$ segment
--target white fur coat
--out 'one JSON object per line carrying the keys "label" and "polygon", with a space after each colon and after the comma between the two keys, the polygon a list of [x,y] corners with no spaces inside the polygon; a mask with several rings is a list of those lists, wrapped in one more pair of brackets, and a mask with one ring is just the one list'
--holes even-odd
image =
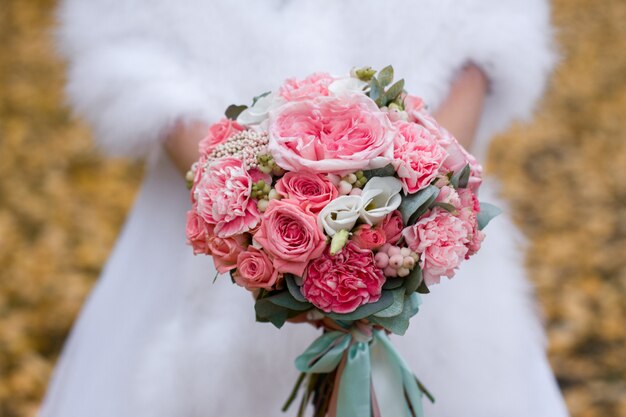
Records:
{"label": "white fur coat", "polygon": [[[213,268],[207,257],[193,257],[184,237],[184,218],[188,199],[183,181],[159,150],[158,142],[177,120],[216,121],[229,103],[248,103],[253,96],[276,87],[282,79],[320,70],[341,74],[356,66],[393,64],[398,74],[407,80],[407,89],[436,108],[446,94],[456,71],[471,60],[487,72],[491,85],[480,130],[479,155],[490,136],[516,119],[529,118],[554,63],[548,5],[542,0],[67,0],[59,8],[59,45],[69,64],[68,95],[75,111],[92,125],[98,142],[111,153],[152,155],[150,171],[119,241],[66,346],[42,409],[41,417],[219,416],[276,416],[294,378],[293,360],[318,334],[306,325],[287,325],[279,331],[266,324],[255,324],[251,298],[224,278],[211,286]],[[437,404],[427,407],[428,416],[525,417],[559,417],[567,415],[544,354],[542,334],[521,265],[515,230],[505,216],[491,223],[484,248],[453,280],[434,287],[405,337],[394,339],[416,372],[437,396]]]}

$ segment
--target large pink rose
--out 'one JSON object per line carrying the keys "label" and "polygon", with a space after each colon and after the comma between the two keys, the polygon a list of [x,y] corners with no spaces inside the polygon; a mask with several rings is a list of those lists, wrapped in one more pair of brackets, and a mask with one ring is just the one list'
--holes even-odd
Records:
{"label": "large pink rose", "polygon": [[369,250],[359,248],[354,242],[348,242],[341,252],[332,257],[327,249],[321,257],[310,262],[303,280],[302,292],[306,299],[323,311],[343,314],[352,312],[362,305],[375,302],[380,298],[385,279],[381,270],[375,266],[373,253]]}
{"label": "large pink rose", "polygon": [[329,96],[328,86],[335,80],[332,76],[326,73],[315,73],[302,80],[294,78],[287,79],[277,93],[287,101],[296,101],[307,100],[322,96]]}
{"label": "large pink rose", "polygon": [[245,127],[241,126],[235,121],[225,118],[210,126],[206,137],[199,142],[199,150],[201,154],[207,154],[213,151],[214,148],[220,144],[225,142],[228,138],[239,132],[245,130]]}
{"label": "large pink rose", "polygon": [[382,222],[379,226],[384,232],[386,237],[386,242],[391,244],[395,244],[401,239],[404,226],[402,215],[400,211],[396,210],[386,216]]}
{"label": "large pink rose", "polygon": [[337,197],[338,191],[336,187],[324,176],[320,174],[301,172],[288,172],[278,181],[275,187],[278,193],[292,200],[299,202],[303,208],[310,210],[313,213],[317,213],[323,209],[328,203]]}
{"label": "large pink rose", "polygon": [[250,197],[252,184],[252,179],[243,166],[242,161],[236,158],[222,158],[214,161],[207,167],[195,189],[195,194],[199,215],[209,224],[215,225],[215,234],[219,237],[228,237],[246,232],[252,229],[258,224],[260,217],[256,202]]}
{"label": "large pink rose", "polygon": [[399,177],[403,184],[404,192],[412,194],[428,186],[437,175],[447,155],[445,151],[435,136],[428,130],[419,124],[400,121],[395,123],[398,128],[398,133],[395,138],[394,145],[394,157],[393,164]]}
{"label": "large pink rose", "polygon": [[468,232],[463,220],[440,208],[434,208],[429,214],[424,216],[415,224],[405,229],[403,235],[410,249],[420,254],[420,264],[422,268],[424,279],[427,285],[439,283],[441,276],[453,277],[456,269],[465,258],[468,252]]}
{"label": "large pink rose", "polygon": [[194,254],[209,254],[208,243],[208,224],[197,214],[195,206],[187,214],[186,233],[187,243],[192,246]]}
{"label": "large pink rose", "polygon": [[457,172],[464,168],[468,163],[470,167],[470,178],[467,186],[476,194],[482,182],[483,168],[478,162],[473,155],[466,151],[464,147],[446,130],[441,127],[441,134],[439,137],[439,141],[443,148],[446,150],[447,156],[442,166],[442,170],[447,174],[449,172]]}
{"label": "large pink rose", "polygon": [[237,260],[237,267],[236,271],[233,275],[235,282],[239,285],[251,291],[257,289],[261,289],[271,290],[277,282],[279,275],[273,266],[271,261],[266,253],[250,245],[247,250],[239,254]]}
{"label": "large pink rose", "polygon": [[269,130],[270,135],[268,148],[277,164],[286,170],[341,174],[367,168],[372,159],[383,156],[391,159],[393,139],[395,135],[395,129],[385,114],[379,110],[376,104],[362,93],[337,97],[321,97],[305,102],[294,102],[286,104],[270,114]]}
{"label": "large pink rose", "polygon": [[208,233],[209,237],[207,242],[208,246],[208,251],[213,257],[216,268],[219,273],[225,273],[237,267],[237,259],[239,254],[246,249],[249,243],[249,236],[245,234],[224,238],[218,237],[209,229]]}
{"label": "large pink rose", "polygon": [[302,276],[308,262],[320,256],[323,252],[326,246],[325,236],[317,224],[316,216],[302,208],[297,201],[284,199],[282,200],[271,200],[267,209],[264,214],[261,226],[253,238],[272,256],[275,268],[280,272],[293,274],[297,276]]}
{"label": "large pink rose", "polygon": [[384,232],[381,228],[377,227],[373,227],[368,224],[364,224],[357,227],[354,231],[351,240],[361,248],[370,250],[374,249],[378,249],[386,243],[386,236]]}

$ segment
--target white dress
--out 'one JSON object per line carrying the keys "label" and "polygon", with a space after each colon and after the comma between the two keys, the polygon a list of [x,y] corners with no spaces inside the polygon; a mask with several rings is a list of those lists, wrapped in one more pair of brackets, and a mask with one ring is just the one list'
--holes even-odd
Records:
{"label": "white dress", "polygon": [[[542,0],[186,0],[64,0],[59,10],[59,43],[69,62],[68,93],[77,113],[91,123],[100,144],[112,153],[148,155],[149,170],[135,205],[101,277],[77,321],[57,367],[41,411],[40,417],[281,416],[279,409],[297,375],[292,361],[319,333],[308,326],[288,324],[280,331],[267,324],[255,324],[251,296],[224,277],[212,284],[214,269],[208,257],[194,257],[185,242],[184,228],[188,197],[183,180],[160,150],[159,139],[176,120],[216,121],[229,103],[248,103],[252,97],[277,86],[284,78],[324,70],[341,75],[354,66],[370,65],[376,68],[392,63],[412,94],[421,95],[434,109],[442,101],[457,70],[468,61],[476,62],[489,75],[491,86],[475,152],[483,156],[487,138],[516,119],[529,117],[554,63],[548,5]],[[505,215],[490,224],[483,250],[463,267],[456,277],[432,289],[405,338],[392,337],[418,376],[438,398],[435,405],[426,404],[427,416],[518,417],[559,417],[568,415],[545,356],[543,333],[521,262],[522,254],[515,230]],[[494,201],[492,185],[486,185],[481,198]]]}

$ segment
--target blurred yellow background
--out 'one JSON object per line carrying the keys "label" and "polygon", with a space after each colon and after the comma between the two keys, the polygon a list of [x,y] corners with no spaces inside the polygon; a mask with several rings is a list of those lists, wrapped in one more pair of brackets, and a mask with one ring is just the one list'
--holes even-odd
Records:
{"label": "blurred yellow background", "polygon": [[[517,126],[494,142],[487,170],[503,179],[505,196],[510,200],[518,223],[530,239],[527,262],[547,322],[551,359],[573,417],[626,416],[626,134],[626,0],[556,0],[554,18],[563,59],[534,125]],[[0,417],[34,416],[54,363],[76,313],[96,279],[119,230],[142,176],[140,164],[128,161],[103,159],[94,150],[87,130],[71,118],[62,101],[63,67],[54,54],[51,38],[54,0],[0,0]]]}

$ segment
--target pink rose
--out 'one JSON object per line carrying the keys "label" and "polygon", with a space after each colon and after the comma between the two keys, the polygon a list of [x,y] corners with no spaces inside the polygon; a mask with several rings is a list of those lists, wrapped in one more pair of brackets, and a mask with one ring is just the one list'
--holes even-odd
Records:
{"label": "pink rose", "polygon": [[252,184],[252,179],[243,166],[242,161],[236,158],[222,158],[214,161],[207,167],[195,189],[195,194],[199,215],[209,224],[215,225],[215,235],[223,238],[247,232],[252,229],[258,224],[260,217],[256,202],[250,197]]}
{"label": "pink rose", "polygon": [[335,80],[332,76],[326,73],[315,73],[302,80],[291,78],[285,81],[285,82],[280,88],[278,92],[286,101],[299,101],[312,99],[316,97],[329,95],[328,86]]}
{"label": "pink rose", "polygon": [[265,252],[250,245],[247,250],[239,254],[237,260],[237,267],[236,271],[233,275],[235,282],[239,285],[251,291],[260,288],[268,290],[272,290],[277,281],[279,276],[278,272],[274,268],[271,261]]}
{"label": "pink rose", "polygon": [[308,173],[304,172],[287,172],[277,183],[275,188],[278,193],[292,200],[299,202],[303,208],[310,210],[313,213],[318,213],[331,201],[337,197],[338,191],[336,187],[325,177],[319,174]]}
{"label": "pink rose", "polygon": [[373,227],[368,224],[364,224],[357,227],[354,232],[351,240],[362,249],[368,249],[370,250],[379,248],[386,243],[386,237],[385,233],[381,228],[377,227]]}
{"label": "pink rose", "polygon": [[454,271],[465,258],[468,251],[468,232],[463,221],[443,209],[434,208],[428,215],[422,216],[418,222],[412,226],[408,227],[403,231],[403,235],[410,249],[420,254],[420,264],[422,268],[424,279],[427,285],[439,283],[440,277],[444,275],[451,279],[454,275]]}
{"label": "pink rose", "polygon": [[459,213],[458,217],[464,222],[468,235],[468,252],[465,258],[468,258],[479,250],[485,237],[485,233],[478,229],[477,215],[480,211],[480,204],[477,198],[468,187],[465,189],[459,189],[458,192],[460,198],[459,209]]}
{"label": "pink rose", "polygon": [[398,177],[402,180],[404,191],[411,194],[416,192],[428,186],[437,176],[445,158],[447,156],[445,151],[440,145],[436,137],[424,127],[418,124],[400,121],[395,123],[398,128],[398,133],[395,138],[394,147],[394,159],[393,164],[396,170]]}
{"label": "pink rose", "polygon": [[321,97],[305,102],[296,102],[288,103],[270,114],[269,127],[269,143],[268,148],[276,163],[285,170],[341,174],[367,168],[372,159],[383,156],[391,159],[393,139],[395,135],[395,129],[385,114],[381,112],[373,101],[363,94],[353,94],[339,97]]}
{"label": "pink rose", "polygon": [[222,143],[235,134],[246,129],[237,123],[238,122],[225,118],[210,126],[206,137],[199,142],[199,150],[201,154],[207,154],[213,151],[215,147]]}
{"label": "pink rose", "polygon": [[293,274],[297,276],[302,276],[307,264],[310,260],[321,256],[326,246],[325,236],[317,224],[317,219],[315,215],[302,209],[298,202],[287,199],[282,200],[271,200],[267,209],[264,214],[261,226],[253,238],[272,256],[274,267],[280,272]]}
{"label": "pink rose", "polygon": [[306,299],[323,311],[343,314],[352,312],[362,305],[378,301],[382,291],[382,286],[385,281],[382,270],[376,267],[373,253],[369,250],[359,248],[354,242],[348,242],[341,252],[334,256],[330,255],[328,250],[320,257],[312,261],[307,268],[303,281],[302,292]]}
{"label": "pink rose", "polygon": [[193,247],[194,254],[209,254],[208,243],[208,226],[206,223],[197,213],[194,206],[192,210],[188,211],[187,216],[186,231],[187,243]]}
{"label": "pink rose", "polygon": [[213,257],[216,268],[219,273],[225,273],[237,267],[237,259],[239,254],[247,248],[249,241],[248,235],[244,234],[231,237],[223,238],[216,236],[209,228],[208,251]]}
{"label": "pink rose", "polygon": [[401,239],[404,226],[402,215],[399,210],[395,210],[387,216],[379,226],[384,232],[386,237],[386,243],[395,244]]}
{"label": "pink rose", "polygon": [[442,166],[445,175],[449,172],[457,172],[463,169],[468,163],[470,166],[470,178],[467,186],[475,193],[476,193],[482,182],[483,168],[478,162],[473,155],[466,151],[464,147],[448,132],[441,127],[440,143],[448,155]]}

